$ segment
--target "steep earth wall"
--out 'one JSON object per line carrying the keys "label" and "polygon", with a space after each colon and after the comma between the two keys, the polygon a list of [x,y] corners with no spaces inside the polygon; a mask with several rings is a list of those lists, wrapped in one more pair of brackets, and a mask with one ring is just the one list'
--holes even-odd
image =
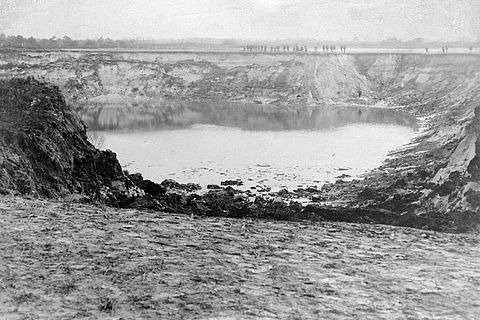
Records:
{"label": "steep earth wall", "polygon": [[0,193],[34,194],[52,198],[62,197],[73,194],[82,195],[93,199],[101,197],[109,201],[115,201],[117,196],[124,197],[130,193],[135,194],[135,188],[128,188],[132,185],[126,178],[112,151],[101,151],[92,146],[87,139],[85,126],[65,103],[63,96],[57,87],[51,86],[33,79],[22,79],[0,80]]}
{"label": "steep earth wall", "polygon": [[409,145],[398,151],[380,168],[370,173],[365,180],[327,185],[322,190],[326,202],[347,208],[374,210],[397,215],[412,214],[438,223],[451,229],[464,229],[478,222],[480,209],[479,154],[480,57],[473,55],[416,55],[394,54],[318,55],[214,53],[54,52],[11,52],[2,52],[0,59],[0,77],[29,76],[41,77],[59,86],[70,104],[90,102],[140,101],[152,99],[214,100],[242,101],[286,106],[352,104],[372,105],[378,102],[383,106],[399,108],[424,118],[424,131]]}
{"label": "steep earth wall", "polygon": [[384,174],[373,174],[373,181],[391,181],[389,198],[383,203],[390,203],[396,209],[408,210],[400,203],[407,198],[411,209],[418,214],[447,216],[455,222],[454,228],[463,223],[470,224],[472,219],[478,220],[480,193],[480,186],[478,176],[478,158],[480,154],[478,139],[480,132],[480,57],[458,55],[456,56],[437,56],[433,58],[425,56],[398,56],[385,64],[379,63],[377,59],[368,64],[363,61],[367,76],[377,84],[378,96],[385,99],[392,105],[405,106],[406,110],[425,117],[426,130],[408,147],[397,154],[397,158],[387,162],[379,171],[384,170]]}
{"label": "steep earth wall", "polygon": [[369,97],[372,93],[369,81],[355,68],[355,57],[347,55],[306,56],[288,55],[279,56],[264,54],[259,55],[206,53],[202,54],[106,53],[87,53],[83,54],[64,52],[36,53],[11,52],[2,54],[0,61],[0,75],[27,74],[43,77],[61,87],[66,96],[67,102],[95,97],[97,101],[107,101],[158,98],[194,99],[198,100],[215,99],[282,104],[311,104],[326,99],[350,98]]}
{"label": "steep earth wall", "polygon": [[445,94],[461,81],[471,88],[478,86],[478,66],[480,57],[473,55],[420,55],[394,54],[316,55],[215,53],[145,53],[123,52],[34,52],[5,51],[0,53],[0,76],[31,75],[42,77],[60,87],[66,96],[68,102],[80,99],[99,100],[165,98],[192,99],[217,99],[284,104],[312,104],[326,100],[329,102],[348,99],[367,100],[379,97],[379,89],[386,89],[389,95],[392,88],[400,88],[396,92],[401,95],[425,92],[441,92]]}

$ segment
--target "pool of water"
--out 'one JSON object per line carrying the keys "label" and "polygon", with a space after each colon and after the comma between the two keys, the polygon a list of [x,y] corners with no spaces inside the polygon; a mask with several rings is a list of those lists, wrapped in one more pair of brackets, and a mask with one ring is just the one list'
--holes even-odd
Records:
{"label": "pool of water", "polygon": [[154,105],[98,105],[80,112],[89,127],[95,129],[94,135],[102,147],[115,151],[122,165],[131,172],[141,172],[144,177],[159,182],[168,178],[184,183],[191,182],[199,183],[204,187],[209,184],[219,184],[223,181],[240,179],[244,184],[242,188],[268,186],[275,190],[286,188],[292,190],[299,187],[320,186],[327,181],[357,178],[364,173],[380,165],[387,157],[389,153],[407,143],[414,137],[417,124],[415,119],[404,113],[386,109],[305,107],[290,108],[232,103],[160,102]]}

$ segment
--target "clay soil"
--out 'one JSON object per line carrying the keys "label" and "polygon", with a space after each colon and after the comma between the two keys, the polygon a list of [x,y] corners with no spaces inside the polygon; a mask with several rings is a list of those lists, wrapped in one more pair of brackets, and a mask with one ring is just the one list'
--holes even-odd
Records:
{"label": "clay soil", "polygon": [[125,210],[6,196],[0,198],[0,218],[2,222],[0,233],[0,319],[480,319],[480,249],[478,235],[470,234],[457,235],[390,226],[340,223],[290,222],[219,218],[200,218],[166,213]]}

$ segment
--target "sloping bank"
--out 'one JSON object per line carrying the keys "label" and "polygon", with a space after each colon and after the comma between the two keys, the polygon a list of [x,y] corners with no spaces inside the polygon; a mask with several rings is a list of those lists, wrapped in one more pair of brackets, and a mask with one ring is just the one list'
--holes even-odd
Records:
{"label": "sloping bank", "polygon": [[[38,128],[44,135],[36,136],[30,131],[22,131],[21,137],[27,135],[30,145],[45,143],[45,158],[56,144],[64,152],[73,146],[86,145],[83,149],[70,152],[67,158],[56,157],[55,161],[68,163],[59,176],[50,175],[48,170],[29,169],[24,175],[14,174],[21,167],[44,168],[44,159],[34,151],[27,162],[23,153],[26,145],[14,133],[3,134],[2,151],[2,188],[24,193],[34,191],[47,196],[76,192],[87,194],[90,199],[101,198],[116,206],[130,206],[197,214],[264,217],[287,219],[301,218],[384,223],[442,230],[463,231],[478,225],[480,209],[479,148],[480,57],[464,55],[444,56],[402,55],[335,55],[319,56],[215,54],[141,54],[125,53],[109,54],[49,53],[48,57],[39,53],[26,57],[24,53],[12,53],[11,57],[5,54],[2,68],[5,76],[28,74],[42,76],[60,86],[71,104],[94,96],[97,101],[114,97],[124,100],[163,98],[188,99],[221,99],[286,105],[354,103],[371,104],[382,99],[388,106],[402,106],[404,110],[425,118],[425,131],[411,144],[362,181],[340,182],[323,186],[319,196],[336,207],[312,205],[303,208],[295,203],[288,205],[280,201],[266,201],[259,198],[253,203],[248,202],[241,194],[231,189],[199,195],[185,195],[183,191],[195,189],[195,185],[183,186],[168,181],[160,185],[144,180],[139,176],[124,176],[111,153],[98,151],[86,142],[84,129],[66,108],[56,89],[49,89],[43,84],[30,81],[28,87],[38,87],[37,91],[22,91],[25,85],[10,81],[3,83],[4,89],[26,97],[15,98],[17,108],[11,109],[14,103],[3,98],[2,113],[9,113],[21,106],[32,108],[28,113],[36,118],[49,111],[45,104],[32,103],[39,92],[56,99],[57,114],[69,115],[70,124],[63,127],[50,123],[48,128],[56,127],[59,131],[74,130],[83,142],[67,141],[62,145],[58,139],[44,141],[36,139],[53,133],[52,129]],[[104,161],[109,156],[111,174],[99,174],[92,164]],[[21,125],[11,126],[2,115],[2,130],[20,130]],[[10,154],[16,145],[17,167],[13,167]]]}

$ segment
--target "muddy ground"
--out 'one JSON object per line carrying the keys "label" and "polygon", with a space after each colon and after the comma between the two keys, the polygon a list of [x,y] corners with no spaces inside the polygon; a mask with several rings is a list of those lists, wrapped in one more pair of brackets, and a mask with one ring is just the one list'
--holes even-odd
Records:
{"label": "muddy ground", "polygon": [[480,248],[478,235],[455,235],[398,227],[341,223],[288,222],[219,218],[194,218],[186,215],[105,208],[7,196],[0,198],[0,213],[2,224],[0,235],[0,319],[304,319],[478,319],[480,315]]}

